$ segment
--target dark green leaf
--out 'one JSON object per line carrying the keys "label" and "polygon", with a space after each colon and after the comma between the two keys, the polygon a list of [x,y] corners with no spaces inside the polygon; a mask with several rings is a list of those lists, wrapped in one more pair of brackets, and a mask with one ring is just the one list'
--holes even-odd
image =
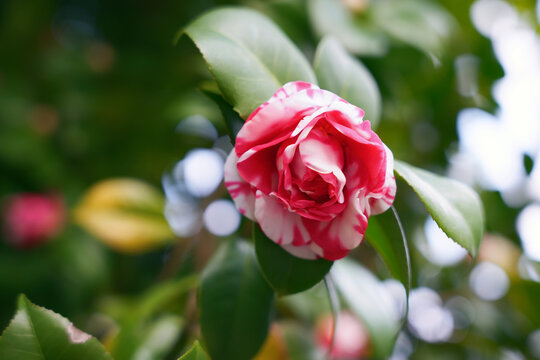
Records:
{"label": "dark green leaf", "polygon": [[18,311],[0,339],[0,359],[19,360],[27,360],[31,359],[42,360],[99,360],[112,359],[98,340],[79,330],[67,319],[51,311],[33,304],[22,294],[19,299]]}
{"label": "dark green leaf", "polygon": [[243,119],[239,115],[232,107],[229,103],[226,102],[220,94],[214,92],[207,89],[201,89],[201,91],[213,101],[214,101],[219,108],[222,114],[228,132],[234,145],[237,134],[243,125],[244,123]]}
{"label": "dark green leaf", "polygon": [[476,192],[464,184],[455,180],[436,175],[425,170],[420,169],[401,161],[395,161],[395,172],[408,183],[418,195],[434,219],[443,231],[451,238],[466,249],[474,258],[477,254],[479,246],[483,236],[484,228],[484,213],[481,201]]}
{"label": "dark green leaf", "polygon": [[398,228],[396,230],[397,224],[388,228],[387,226],[383,227],[380,221],[385,220],[385,225],[391,222],[396,223],[390,210],[376,217],[370,217],[365,235],[366,239],[382,258],[392,275],[400,281],[408,292],[410,288],[409,282],[411,269],[409,267],[407,259],[405,245]]}
{"label": "dark green leaf", "polygon": [[365,111],[366,119],[370,120],[374,129],[380,119],[381,105],[381,96],[376,81],[366,67],[354,57],[350,56],[340,43],[332,37],[325,37],[319,44],[315,55],[314,68],[319,81],[320,86],[335,93],[351,103],[361,108]]}
{"label": "dark green leaf", "polygon": [[213,10],[204,14],[187,26],[185,31],[198,47],[206,61],[213,76],[225,98],[244,119],[260,105],[268,100],[278,88],[290,81],[300,80],[315,83],[316,79],[309,64],[303,55],[276,25],[266,17],[259,13],[249,9],[232,7]]}
{"label": "dark green leaf", "polygon": [[337,288],[352,311],[358,315],[364,322],[370,334],[372,345],[374,358],[388,358],[392,351],[394,346],[394,342],[401,325],[400,315],[391,294],[386,290],[375,276],[359,264],[348,260],[336,261],[331,273]]}
{"label": "dark green leaf", "polygon": [[277,244],[271,240],[260,230],[259,226],[255,224],[253,234],[255,241],[255,246],[258,260],[265,278],[275,291],[280,295],[294,294],[308,289],[320,282],[332,266],[333,262],[324,259],[312,260],[307,260],[296,257],[290,254]]}
{"label": "dark green leaf", "polygon": [[195,342],[191,348],[185,354],[181,356],[178,360],[211,360],[208,356],[204,351],[197,340]]}
{"label": "dark green leaf", "polygon": [[258,267],[252,245],[240,240],[223,243],[211,260],[203,272],[199,296],[200,323],[205,346],[213,359],[230,359],[234,360],[251,359],[259,350],[263,344],[268,333],[271,312],[274,294],[264,279]]}
{"label": "dark green leaf", "polygon": [[345,6],[342,1],[330,0],[311,0],[307,2],[311,20],[313,26],[320,37],[331,35],[338,39],[350,52],[359,55],[381,56],[387,52],[388,46],[386,38],[373,29],[364,24],[357,23],[352,15]]}

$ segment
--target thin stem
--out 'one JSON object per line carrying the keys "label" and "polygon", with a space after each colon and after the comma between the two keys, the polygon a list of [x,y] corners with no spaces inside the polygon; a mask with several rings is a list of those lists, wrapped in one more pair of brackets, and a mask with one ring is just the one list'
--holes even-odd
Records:
{"label": "thin stem", "polygon": [[408,273],[407,274],[408,281],[407,285],[407,294],[410,290],[411,282],[411,263],[409,251],[408,246],[408,244],[403,226],[398,213],[393,204],[391,207],[392,210],[400,231],[402,237],[405,253]]}
{"label": "thin stem", "polygon": [[329,358],[334,346],[337,329],[339,313],[340,311],[340,304],[337,292],[332,278],[329,272],[324,278],[324,282],[327,290],[328,297],[333,315],[333,323],[332,334],[330,344],[327,350],[326,358]]}

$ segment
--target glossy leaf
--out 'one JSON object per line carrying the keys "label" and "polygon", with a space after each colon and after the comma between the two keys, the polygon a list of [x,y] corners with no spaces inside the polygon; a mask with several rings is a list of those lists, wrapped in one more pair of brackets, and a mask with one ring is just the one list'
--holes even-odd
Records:
{"label": "glossy leaf", "polygon": [[452,179],[439,176],[401,161],[395,161],[395,172],[413,188],[439,226],[449,237],[462,246],[474,257],[477,255],[479,246],[483,236],[484,228],[484,210],[480,199],[476,192],[464,184]]}
{"label": "glossy leaf", "polygon": [[312,69],[303,55],[278,27],[264,15],[249,9],[229,7],[213,10],[204,14],[188,25],[185,29],[185,33],[193,40],[205,59],[213,76],[225,98],[244,119],[260,105],[268,100],[276,90],[289,81],[302,80],[313,83],[317,82]]}
{"label": "glossy leaf", "polygon": [[[407,251],[397,225],[392,213],[389,209],[388,211],[375,217],[370,217],[365,235],[366,240],[376,251],[383,260],[393,276],[400,281],[408,292],[410,289],[410,271],[409,264],[407,260]],[[381,221],[386,220],[385,224],[393,223],[396,225],[389,228],[381,225]]]}
{"label": "glossy leaf", "polygon": [[388,48],[387,39],[373,28],[367,25],[356,22],[353,16],[345,6],[343,1],[329,0],[311,0],[307,2],[312,25],[321,38],[330,34],[337,39],[352,53],[358,55],[382,56],[387,52]]}
{"label": "glossy leaf", "polygon": [[314,64],[315,72],[318,78],[320,87],[326,89],[335,93],[351,103],[361,108],[365,111],[365,118],[371,121],[372,127],[375,128],[380,118],[381,108],[381,96],[377,84],[375,80],[369,71],[360,61],[348,54],[341,44],[335,39],[331,37],[325,37],[319,44],[315,55]]}
{"label": "glossy leaf", "polygon": [[401,327],[400,315],[396,306],[395,301],[390,294],[373,274],[359,264],[348,260],[341,260],[336,262],[332,270],[331,274],[338,290],[352,311],[362,319],[370,334],[374,358],[388,358],[393,349],[395,339]]}
{"label": "glossy leaf", "polygon": [[0,359],[19,360],[33,359],[38,360],[113,360],[98,340],[76,328],[69,320],[51,311],[33,304],[22,294],[19,299],[17,313],[0,339]]}
{"label": "glossy leaf", "polygon": [[224,242],[203,271],[198,301],[199,306],[201,330],[207,350],[212,358],[219,359],[231,359],[235,360],[250,359],[258,352],[265,340],[269,330],[271,310],[274,296],[273,292],[264,279],[259,269],[252,246],[244,241],[232,241]]}
{"label": "glossy leaf", "polygon": [[145,252],[168,244],[175,238],[163,214],[164,198],[158,189],[140,180],[124,178],[115,178],[102,181],[95,184],[87,191],[82,200],[75,210],[75,218],[78,223],[102,242],[120,252],[133,253]]}
{"label": "glossy leaf", "polygon": [[285,295],[297,293],[308,289],[320,282],[332,266],[333,262],[324,259],[312,260],[301,259],[290,254],[284,250],[278,244],[267,238],[265,234],[261,231],[258,225],[254,224],[253,234],[255,241],[256,254],[264,276],[269,283],[278,295]]}
{"label": "glossy leaf", "polygon": [[185,354],[181,356],[178,360],[210,360],[210,359],[200,345],[198,341],[196,341],[193,345]]}

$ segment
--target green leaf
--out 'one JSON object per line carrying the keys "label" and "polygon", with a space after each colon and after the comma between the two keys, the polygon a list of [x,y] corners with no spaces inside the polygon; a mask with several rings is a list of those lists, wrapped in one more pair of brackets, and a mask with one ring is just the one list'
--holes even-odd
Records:
{"label": "green leaf", "polygon": [[240,130],[244,123],[243,119],[239,115],[232,107],[232,106],[223,99],[222,95],[210,90],[206,89],[201,89],[201,91],[213,101],[217,105],[221,112],[228,132],[233,144],[234,144],[237,134]]}
{"label": "green leaf", "polygon": [[19,360],[27,360],[31,359],[42,360],[99,360],[112,359],[98,340],[79,330],[67,319],[51,311],[33,304],[22,294],[18,302],[18,311],[0,339],[0,359]]}
{"label": "green leaf", "polygon": [[314,66],[315,72],[318,78],[320,86],[335,93],[351,103],[365,110],[366,118],[370,120],[374,129],[380,119],[381,107],[381,96],[377,84],[375,80],[369,71],[360,61],[348,54],[341,44],[333,38],[329,37],[325,37],[319,44],[315,55]]}
{"label": "green leaf", "polygon": [[253,234],[254,238],[257,257],[263,273],[266,279],[278,295],[285,295],[297,293],[308,289],[320,282],[332,266],[333,262],[324,259],[312,260],[301,259],[290,254],[277,244],[268,238],[260,229],[258,225],[254,224]]}
{"label": "green leaf", "polygon": [[479,246],[483,236],[484,226],[484,213],[481,201],[476,192],[466,185],[455,180],[436,175],[425,170],[420,169],[401,161],[395,161],[395,172],[410,185],[420,198],[433,218],[444,232],[451,238],[466,249],[474,258],[477,254]]}
{"label": "green leaf", "polygon": [[185,354],[181,356],[178,360],[211,360],[208,356],[204,351],[197,340],[193,345]]}
{"label": "green leaf", "polygon": [[229,7],[213,10],[204,14],[188,25],[184,31],[193,41],[199,49],[209,66],[210,71],[225,98],[243,118],[247,118],[257,107],[268,100],[274,93],[278,89],[287,82],[299,80],[316,83],[316,79],[309,64],[303,55],[277,26],[264,15],[249,9]]}
{"label": "green leaf", "polygon": [[374,358],[388,358],[392,352],[397,334],[401,327],[400,315],[391,294],[387,291],[374,275],[357,263],[349,260],[341,260],[336,262],[332,270],[331,274],[338,290],[352,311],[362,319],[368,330],[371,338]]}
{"label": "green leaf", "polygon": [[338,39],[350,52],[356,55],[361,55],[382,56],[387,52],[388,48],[387,39],[373,28],[366,24],[356,22],[353,16],[344,5],[342,1],[330,0],[311,0],[307,2],[312,25],[319,36],[323,37],[327,35],[331,35]]}
{"label": "green leaf", "polygon": [[203,271],[199,297],[200,324],[205,345],[211,357],[215,359],[231,359],[236,360],[251,359],[259,350],[263,344],[268,333],[271,312],[274,294],[264,279],[258,267],[252,246],[244,241],[234,240],[223,243]]}
{"label": "green leaf", "polygon": [[[410,289],[410,274],[411,270],[407,258],[407,252],[404,241],[402,241],[399,229],[394,228],[398,226],[389,225],[390,223],[397,224],[390,210],[375,217],[370,217],[365,235],[365,238],[381,257],[390,271],[391,274],[403,284],[408,293]],[[383,220],[385,227],[380,224]]]}
{"label": "green leaf", "polygon": [[150,359],[154,360],[161,359],[165,359],[172,350],[182,334],[185,324],[181,316],[170,314],[165,314],[152,321],[145,330],[146,334],[137,345],[137,350],[130,359]]}
{"label": "green leaf", "polygon": [[[198,284],[198,277],[193,275],[179,279],[167,281],[159,284],[150,289],[141,297],[136,300],[133,306],[124,307],[124,312],[119,320],[120,326],[120,330],[113,343],[111,352],[116,360],[126,360],[134,358],[134,354],[141,351],[141,347],[145,346],[144,341],[151,337],[153,332],[160,322],[149,323],[149,320],[161,311],[172,304],[180,302],[182,298],[186,296],[189,291],[195,288]],[[160,351],[162,349],[152,349],[153,353]],[[167,344],[163,344],[162,348],[167,346]],[[166,339],[161,339],[163,343]]]}
{"label": "green leaf", "polygon": [[372,8],[373,18],[377,25],[391,37],[401,42],[408,44],[437,57],[441,56],[446,43],[452,32],[455,26],[455,21],[448,11],[434,2],[428,1],[379,0],[372,3]]}

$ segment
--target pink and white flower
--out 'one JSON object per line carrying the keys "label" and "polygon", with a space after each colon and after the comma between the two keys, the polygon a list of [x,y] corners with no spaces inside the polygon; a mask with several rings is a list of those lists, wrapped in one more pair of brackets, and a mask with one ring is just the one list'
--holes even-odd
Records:
{"label": "pink and white flower", "polygon": [[265,234],[291,254],[306,259],[324,258],[330,260],[336,260],[345,256],[363,240],[369,216],[383,212],[393,203],[396,187],[393,171],[393,155],[371,128],[369,121],[363,121],[364,111],[332,93],[321,89],[312,84],[298,81],[288,83],[278,90],[268,101],[257,108],[249,117],[237,135],[235,148],[230,154],[225,165],[225,184],[241,213],[252,220],[257,221]]}
{"label": "pink and white flower", "polygon": [[316,343],[319,348],[329,355],[331,359],[337,360],[358,359],[363,359],[369,357],[371,350],[371,342],[368,331],[362,322],[354,315],[348,311],[343,311],[338,314],[337,326],[335,329],[336,332],[334,337],[334,318],[332,314],[323,315],[317,320],[315,336]]}

